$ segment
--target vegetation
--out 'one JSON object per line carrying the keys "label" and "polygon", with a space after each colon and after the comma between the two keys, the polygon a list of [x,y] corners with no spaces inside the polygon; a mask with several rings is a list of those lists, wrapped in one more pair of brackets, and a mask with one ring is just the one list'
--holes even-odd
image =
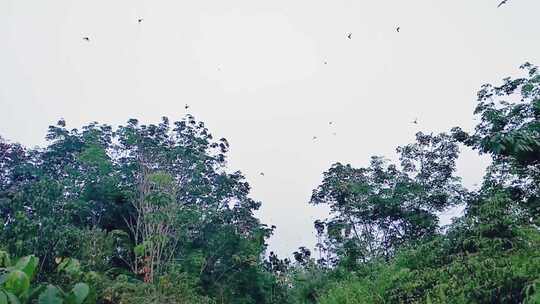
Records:
{"label": "vegetation", "polygon": [[[500,86],[484,85],[478,95],[479,102],[475,112],[480,121],[471,133],[457,127],[444,134],[416,134],[416,142],[397,148],[399,160],[396,164],[380,156],[373,157],[369,166],[362,168],[336,162],[325,172],[322,182],[313,192],[310,203],[330,206],[330,217],[313,223],[319,240],[314,253],[302,246],[292,254],[293,259],[282,259],[267,250],[266,240],[275,229],[261,223],[253,214],[261,204],[249,197],[250,187],[243,175],[226,168],[226,155],[230,146],[225,139],[215,140],[205,126],[190,116],[171,124],[165,116],[159,124],[141,125],[135,118],[116,128],[96,122],[70,131],[63,120],[48,129],[46,147],[31,149],[0,139],[0,249],[0,303],[322,303],[540,303],[540,74],[537,67],[526,63],[522,68],[527,74],[521,78],[506,78]],[[479,190],[472,191],[465,188],[456,174],[456,162],[461,144],[490,156],[492,160]],[[438,214],[452,206],[464,206],[465,214],[446,227],[439,227]],[[20,258],[15,264],[8,253]]]}
{"label": "vegetation", "polygon": [[[1,260],[0,269],[2,272],[0,291],[0,303],[7,304],[31,303],[36,301],[41,304],[83,304],[89,297],[90,290],[88,285],[84,283],[76,283],[69,292],[64,292],[60,288],[50,284],[48,285],[41,284],[31,289],[30,283],[36,272],[38,264],[38,259],[33,255],[24,257],[20,259],[15,263],[11,265],[9,254],[3,251],[0,252]],[[67,258],[62,260],[58,268],[59,272],[64,272],[70,275],[75,275],[80,274],[79,263],[75,260]]]}

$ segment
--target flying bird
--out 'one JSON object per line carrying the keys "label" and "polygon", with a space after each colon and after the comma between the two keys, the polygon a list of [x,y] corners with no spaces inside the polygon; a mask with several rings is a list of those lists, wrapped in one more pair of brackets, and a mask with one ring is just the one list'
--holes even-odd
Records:
{"label": "flying bird", "polygon": [[352,39],[352,34],[350,31],[348,34],[347,32],[347,37],[348,39]]}
{"label": "flying bird", "polygon": [[317,136],[313,136],[312,139],[312,140],[316,140],[317,138]]}
{"label": "flying bird", "polygon": [[497,7],[498,8],[507,3],[508,0],[504,0],[500,2]]}
{"label": "flying bird", "polygon": [[184,108],[187,109],[185,110],[189,109],[189,105],[187,104],[186,103]]}
{"label": "flying bird", "polygon": [[418,124],[418,119],[416,118],[410,123],[417,124]]}
{"label": "flying bird", "polygon": [[400,26],[399,25],[396,29],[396,30],[399,34],[400,30]]}
{"label": "flying bird", "polygon": [[261,177],[262,176],[265,176],[264,172],[260,172]]}
{"label": "flying bird", "polygon": [[89,42],[90,40],[90,38],[86,36],[82,38],[84,40]]}
{"label": "flying bird", "polygon": [[138,18],[137,21],[138,23],[142,23],[143,19],[144,18]]}

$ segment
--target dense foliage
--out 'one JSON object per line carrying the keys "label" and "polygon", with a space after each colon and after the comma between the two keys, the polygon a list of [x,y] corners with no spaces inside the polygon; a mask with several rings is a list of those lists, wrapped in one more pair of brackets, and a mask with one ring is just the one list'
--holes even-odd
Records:
{"label": "dense foliage", "polygon": [[[484,85],[478,95],[477,115],[480,121],[471,133],[457,127],[443,134],[418,133],[414,143],[397,148],[398,161],[394,163],[380,156],[373,157],[369,165],[363,168],[337,163],[324,172],[322,182],[313,192],[310,203],[330,207],[329,217],[313,223],[319,240],[314,252],[302,246],[288,258],[282,259],[272,252],[266,253],[266,241],[274,229],[261,223],[253,214],[261,204],[249,197],[250,187],[241,173],[231,171],[225,166],[229,144],[225,139],[215,140],[205,126],[190,116],[171,124],[166,117],[158,124],[143,125],[134,119],[116,128],[94,122],[79,129],[68,129],[63,119],[47,130],[47,147],[30,149],[0,138],[0,250],[0,303],[364,303],[540,303],[540,74],[536,66],[526,64],[521,67],[527,74],[520,79],[505,78],[501,86]],[[461,144],[492,158],[480,189],[473,191],[464,188],[455,170]],[[446,227],[439,227],[439,213],[455,206],[462,206],[465,214]]]}

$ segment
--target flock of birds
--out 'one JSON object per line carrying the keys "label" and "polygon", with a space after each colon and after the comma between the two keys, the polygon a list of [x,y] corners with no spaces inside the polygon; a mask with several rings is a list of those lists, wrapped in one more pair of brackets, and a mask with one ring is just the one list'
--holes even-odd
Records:
{"label": "flock of birds", "polygon": [[[502,0],[497,6],[497,8],[499,8],[507,3],[510,0]],[[346,38],[350,40],[351,38],[352,40],[352,32],[347,32],[346,34]],[[90,37],[88,36],[83,36],[82,39],[87,42],[90,42]],[[413,124],[418,125],[418,118],[415,118],[414,120],[409,123]],[[138,18],[137,21],[138,24],[140,24],[145,20],[142,18]],[[395,30],[396,30],[397,33],[400,33],[401,27],[397,26]],[[191,107],[187,104],[186,103],[184,107],[186,111],[187,110]],[[311,140],[316,141],[318,138],[318,136],[313,136]],[[329,121],[330,126],[334,125],[334,121]],[[329,63],[325,60],[322,64],[326,65]],[[260,172],[260,176],[265,176],[264,172]],[[337,135],[337,133],[332,131],[332,135]],[[219,68],[218,66],[218,70],[222,70]]]}

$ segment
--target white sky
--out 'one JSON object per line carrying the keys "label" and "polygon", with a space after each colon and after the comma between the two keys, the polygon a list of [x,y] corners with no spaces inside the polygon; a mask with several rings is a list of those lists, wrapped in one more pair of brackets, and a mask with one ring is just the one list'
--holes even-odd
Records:
{"label": "white sky", "polygon": [[[539,0],[509,0],[508,4],[498,9],[496,0],[392,0],[367,1],[363,0],[209,0],[189,1],[167,0],[0,0],[0,136],[29,146],[42,145],[47,126],[64,117],[72,128],[94,121],[116,125],[135,117],[145,123],[156,122],[164,115],[174,120],[184,116],[184,104],[189,103],[191,114],[204,121],[216,137],[226,137],[231,144],[229,167],[242,170],[253,187],[252,196],[264,203],[258,214],[264,222],[279,226],[270,248],[285,256],[301,245],[314,245],[312,220],[324,214],[324,210],[307,205],[312,190],[321,182],[321,173],[336,161],[362,166],[375,154],[393,157],[395,147],[412,141],[416,131],[446,131],[456,124],[470,130],[476,93],[482,83],[495,82],[516,72],[519,65],[526,61],[540,64],[540,28],[538,24]],[[458,166],[467,186],[480,181],[485,161],[466,151]],[[418,116],[419,126],[409,123]],[[352,40],[346,38],[346,32],[352,32]],[[90,36],[90,42],[83,41],[82,36]],[[145,20],[138,25],[137,17]]]}

